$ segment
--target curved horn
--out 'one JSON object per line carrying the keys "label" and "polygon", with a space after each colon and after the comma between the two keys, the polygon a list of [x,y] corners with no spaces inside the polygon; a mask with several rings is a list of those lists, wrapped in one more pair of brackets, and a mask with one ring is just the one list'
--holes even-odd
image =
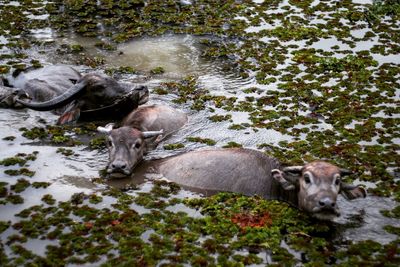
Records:
{"label": "curved horn", "polygon": [[285,167],[281,170],[286,173],[287,172],[293,173],[300,174],[303,168],[303,166],[287,166],[289,167]]}
{"label": "curved horn", "polygon": [[364,187],[357,185],[353,185],[345,183],[341,183],[340,192],[347,200],[352,200],[358,198],[365,198],[367,195],[367,191]]}
{"label": "curved horn", "polygon": [[359,186],[355,185],[342,182],[341,185],[341,189],[344,190],[352,190],[357,188]]}
{"label": "curved horn", "polygon": [[143,132],[143,134],[144,138],[148,138],[156,136],[163,134],[163,133],[164,132],[162,128],[160,131],[149,131]]}
{"label": "curved horn", "polygon": [[341,168],[340,169],[340,175],[343,176],[350,175],[354,173],[350,170],[345,169]]}
{"label": "curved horn", "polygon": [[82,93],[87,84],[87,81],[83,81],[76,84],[70,88],[64,93],[48,101],[36,103],[34,102],[26,102],[19,99],[15,100],[24,106],[34,110],[41,111],[47,111],[62,107],[63,106],[70,102],[74,99],[81,93]]}
{"label": "curved horn", "polygon": [[111,132],[114,126],[114,123],[110,123],[108,124],[104,127],[98,126],[97,128],[98,132],[103,133],[109,135]]}

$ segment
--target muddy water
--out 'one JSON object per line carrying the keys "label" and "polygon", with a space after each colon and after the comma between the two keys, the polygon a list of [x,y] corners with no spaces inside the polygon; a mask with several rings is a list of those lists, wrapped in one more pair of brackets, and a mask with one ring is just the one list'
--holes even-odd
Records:
{"label": "muddy water", "polygon": [[[220,60],[213,61],[204,59],[201,55],[204,47],[200,42],[202,38],[188,35],[166,35],[159,37],[146,37],[138,39],[119,45],[115,51],[104,51],[93,47],[100,40],[96,38],[82,37],[73,34],[60,38],[54,38],[58,44],[81,45],[89,55],[105,58],[105,68],[111,67],[130,66],[141,72],[148,72],[157,67],[164,67],[165,73],[161,75],[157,75],[144,79],[140,74],[127,77],[127,81],[138,81],[147,85],[151,91],[162,82],[181,79],[188,76],[196,76],[198,86],[207,90],[214,95],[236,96],[240,101],[249,95],[242,92],[246,88],[257,86],[254,77],[244,79],[233,71],[227,71],[231,62]],[[149,104],[157,103],[171,105],[184,110],[189,114],[189,123],[178,133],[166,142],[171,143],[184,143],[187,136],[194,136],[214,139],[221,146],[231,141],[240,143],[247,147],[256,147],[257,144],[266,143],[276,144],[280,141],[291,140],[291,136],[283,135],[275,130],[261,129],[257,132],[245,132],[227,129],[229,125],[250,122],[248,112],[228,112],[232,117],[230,121],[214,123],[207,118],[213,115],[225,115],[229,114],[222,109],[216,109],[213,114],[206,109],[202,111],[191,111],[188,106],[174,105],[171,101],[176,97],[172,95],[162,96],[152,94]],[[68,58],[50,56],[47,61],[55,63],[70,63]],[[156,150],[150,155],[169,154],[169,152]],[[199,144],[189,144],[184,150],[198,148]]]}
{"label": "muddy water", "polygon": [[[69,199],[72,194],[78,192],[88,192],[96,187],[90,182],[89,178],[97,177],[99,168],[106,162],[106,156],[102,153],[95,151],[88,151],[81,147],[71,148],[74,150],[75,156],[68,158],[57,152],[58,147],[33,145],[31,141],[21,136],[19,128],[24,127],[30,128],[36,126],[42,127],[45,126],[37,121],[43,119],[50,121],[55,120],[56,116],[46,112],[39,112],[24,110],[17,111],[3,109],[0,113],[1,136],[0,145],[0,159],[12,157],[19,153],[23,153],[30,154],[35,151],[39,152],[36,161],[29,161],[29,169],[36,172],[34,176],[28,181],[33,182],[49,182],[53,184],[45,190],[57,197],[57,199],[63,201]],[[28,197],[29,201],[25,201],[23,205],[7,205],[1,209],[0,220],[14,220],[13,214],[30,206],[41,203],[41,194],[37,194],[37,189],[29,188],[24,192],[24,196]],[[0,180],[11,184],[15,183],[16,178],[2,173],[6,169],[12,169],[9,167],[0,166],[1,177]],[[1,138],[12,136],[17,138],[13,141],[6,141]],[[13,169],[19,169],[18,165]]]}
{"label": "muddy water", "polygon": [[[244,96],[241,90],[253,86],[263,87],[257,85],[252,77],[245,79],[241,79],[233,72],[224,71],[226,63],[217,61],[211,62],[201,58],[201,47],[197,38],[184,35],[169,35],[160,37],[134,40],[118,47],[116,51],[106,52],[93,48],[92,44],[96,43],[96,38],[82,38],[73,36],[69,39],[57,39],[58,42],[80,44],[86,47],[92,55],[101,55],[106,59],[106,67],[131,66],[141,71],[147,71],[160,66],[164,68],[166,72],[162,75],[155,76],[145,82],[151,90],[164,81],[179,79],[188,75],[195,75],[198,79],[199,86],[205,88],[214,94],[234,95],[239,98]],[[30,163],[29,169],[36,171],[31,181],[49,181],[53,184],[41,192],[51,194],[59,200],[66,200],[75,192],[90,192],[99,188],[90,182],[90,178],[98,177],[98,171],[105,166],[107,159],[106,151],[90,151],[83,147],[77,147],[73,148],[76,155],[68,158],[56,152],[58,147],[32,145],[28,140],[21,136],[20,127],[42,126],[39,121],[44,119],[52,124],[57,118],[49,112],[37,112],[25,110],[0,110],[0,117],[1,138],[8,136],[16,136],[14,142],[0,140],[0,158],[11,157],[20,152],[31,153],[39,150],[38,159]],[[242,144],[246,147],[253,148],[262,143],[274,144],[291,138],[273,130],[262,129],[258,132],[229,130],[228,125],[248,122],[248,113],[242,112],[229,112],[232,116],[232,121],[214,123],[207,118],[215,114],[226,115],[225,111],[219,109],[212,113],[207,109],[197,112],[191,111],[188,105],[173,105],[174,95],[158,96],[153,94],[149,103],[158,103],[171,105],[184,110],[189,116],[189,121],[186,126],[169,139],[160,144],[159,148],[146,156],[146,160],[161,158],[186,151],[197,149],[205,149],[205,145],[186,142],[186,136],[193,136],[212,139],[217,141],[217,146],[222,146],[232,141]],[[350,203],[340,199],[340,204],[342,211],[342,217],[338,219],[338,238],[357,240],[373,239],[383,243],[396,239],[381,228],[389,224],[396,226],[399,221],[388,219],[380,214],[380,209],[391,209],[396,205],[392,200],[375,197],[371,197],[366,200],[357,200]],[[40,198],[35,196],[34,191],[28,189],[22,194],[28,201],[21,205],[8,205],[2,208],[0,220],[14,220],[13,214],[29,206],[40,203]],[[164,150],[163,145],[170,143],[182,143],[186,146],[181,149],[172,151]],[[45,63],[69,63],[68,58],[53,58],[49,57]],[[2,174],[0,180],[6,182],[13,183],[15,178]],[[183,196],[198,196],[184,190]],[[135,80],[137,76],[133,75],[126,80]],[[149,184],[144,184],[142,191],[147,189]],[[179,210],[183,207],[175,206],[172,210]],[[48,38],[52,35],[47,33],[43,38]],[[1,174],[5,168],[0,166]],[[86,68],[78,67],[81,71]],[[188,208],[183,208],[186,213]]]}

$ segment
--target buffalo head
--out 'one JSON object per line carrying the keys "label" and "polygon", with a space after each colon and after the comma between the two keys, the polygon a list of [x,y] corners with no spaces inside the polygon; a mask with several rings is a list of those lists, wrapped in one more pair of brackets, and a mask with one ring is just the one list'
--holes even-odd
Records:
{"label": "buffalo head", "polygon": [[27,99],[28,95],[22,90],[17,88],[8,87],[6,86],[0,85],[0,107],[3,108],[23,108],[24,106],[18,103],[16,99]]}
{"label": "buffalo head", "polygon": [[[102,108],[100,107],[111,105],[122,96],[131,92],[134,92],[137,97],[137,101],[139,105],[147,102],[149,95],[147,87],[143,86],[132,87],[132,85],[118,82],[110,77],[95,73],[91,73],[84,76],[74,85],[62,94],[44,102],[28,102],[21,100],[16,100],[21,104],[29,108],[40,111],[48,111],[62,107],[76,99],[80,101],[80,109],[87,110]],[[49,89],[49,85],[45,82],[42,84],[37,86],[43,92],[39,92],[39,94],[44,92]],[[34,81],[30,81],[30,84],[39,82],[36,80]]]}
{"label": "buffalo head", "polygon": [[343,182],[341,178],[352,173],[348,170],[342,169],[332,164],[322,161],[317,161],[301,166],[294,166],[283,168],[282,170],[276,169],[272,170],[272,177],[286,190],[298,190],[298,208],[308,212],[318,219],[326,220],[330,220],[340,215],[337,203],[337,196],[340,193],[348,200],[366,196],[366,190],[359,186],[350,185]]}
{"label": "buffalo head", "polygon": [[126,176],[131,175],[136,165],[143,159],[143,155],[146,153],[147,149],[146,139],[161,135],[164,131],[149,131],[143,132],[135,128],[125,126],[115,129],[112,128],[114,124],[109,124],[105,127],[98,127],[99,132],[107,134],[107,145],[109,152],[109,160],[107,170],[107,172],[115,177],[119,174]]}

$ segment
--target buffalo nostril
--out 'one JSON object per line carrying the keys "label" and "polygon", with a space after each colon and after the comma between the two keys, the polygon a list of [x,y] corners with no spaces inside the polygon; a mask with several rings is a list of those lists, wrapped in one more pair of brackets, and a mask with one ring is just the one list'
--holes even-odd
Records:
{"label": "buffalo nostril", "polygon": [[329,198],[326,198],[319,200],[319,202],[318,202],[321,208],[322,207],[331,208],[335,207],[335,205],[336,203],[330,199]]}
{"label": "buffalo nostril", "polygon": [[111,164],[112,169],[119,169],[123,170],[126,169],[127,165],[123,163],[115,163]]}

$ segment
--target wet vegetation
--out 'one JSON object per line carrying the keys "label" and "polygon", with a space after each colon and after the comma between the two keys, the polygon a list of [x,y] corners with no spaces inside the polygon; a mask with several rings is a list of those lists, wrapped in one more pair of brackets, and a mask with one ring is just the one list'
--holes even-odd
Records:
{"label": "wet vegetation", "polygon": [[[93,46],[105,51],[115,51],[120,43],[142,36],[157,36],[168,33],[194,34],[202,38],[203,58],[226,60],[242,78],[253,77],[258,86],[242,90],[243,95],[216,95],[198,84],[197,77],[190,76],[180,81],[166,82],[158,86],[153,92],[163,95],[173,94],[173,102],[194,112],[209,110],[209,123],[229,123],[229,129],[241,132],[255,132],[269,128],[292,138],[286,142],[257,144],[258,148],[276,157],[284,164],[301,164],[317,159],[326,159],[355,173],[348,179],[374,185],[367,189],[370,194],[400,201],[399,158],[400,124],[399,110],[400,72],[399,60],[391,60],[400,53],[399,24],[400,4],[398,0],[374,1],[370,4],[357,4],[350,1],[288,1],[286,5],[280,0],[250,1],[196,1],[190,6],[177,1],[136,0],[132,1],[72,1],[2,1],[0,5],[2,17],[0,24],[0,73],[5,74],[30,67],[41,68],[40,58],[32,58],[29,52],[33,48],[41,55],[50,50],[70,58],[71,63],[103,70],[110,75],[135,73],[141,71],[128,66],[114,69],[103,69],[104,58],[90,56],[80,44],[59,44],[34,37],[35,30],[52,28],[59,37],[72,30],[79,35],[99,37],[99,41]],[[17,207],[20,211],[11,218],[0,219],[0,266],[87,264],[110,266],[123,262],[129,265],[151,266],[158,265],[206,265],[237,266],[269,263],[276,266],[302,264],[309,266],[333,265],[344,266],[400,266],[399,224],[383,226],[386,232],[398,237],[385,244],[370,240],[355,242],[340,238],[340,224],[314,221],[305,214],[282,203],[228,193],[222,193],[209,197],[187,199],[179,196],[180,189],[176,185],[161,181],[148,182],[152,185],[151,191],[129,190],[124,192],[101,185],[92,194],[76,193],[68,201],[60,201],[47,190],[52,182],[35,180],[35,170],[29,170],[29,163],[41,155],[36,152],[0,159],[0,167],[4,170],[0,184],[0,209]],[[43,123],[43,127],[21,128],[21,135],[29,141],[66,147],[84,144],[93,149],[104,149],[104,139],[96,137],[94,124],[59,127]],[[164,144],[164,149],[181,149],[191,142],[224,147],[239,147],[243,145],[232,141],[220,143],[208,138],[187,137],[186,143]],[[247,112],[249,122],[237,124],[233,119],[232,112]],[[393,209],[380,211],[384,216],[399,220],[399,204]],[[31,194],[39,195],[40,203],[26,206]],[[69,158],[75,152],[61,147],[57,152]],[[162,75],[164,69],[160,67],[152,70],[150,74]],[[16,136],[2,136],[2,140],[12,143]],[[168,208],[184,205],[186,213]],[[34,246],[44,247],[42,253],[36,253]]]}

